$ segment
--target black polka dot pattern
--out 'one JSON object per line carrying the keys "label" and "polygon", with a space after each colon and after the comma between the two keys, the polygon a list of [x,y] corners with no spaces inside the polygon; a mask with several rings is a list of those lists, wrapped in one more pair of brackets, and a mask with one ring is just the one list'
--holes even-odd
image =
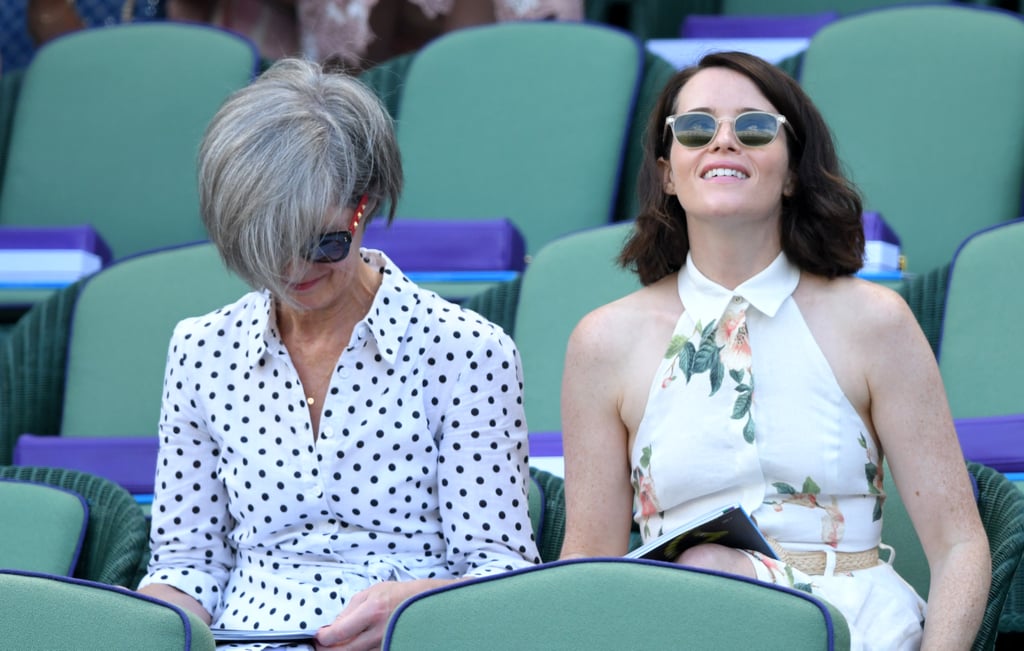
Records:
{"label": "black polka dot pattern", "polygon": [[256,291],[209,315],[183,320],[175,330],[169,348],[160,426],[161,444],[153,509],[151,564],[143,583],[168,583],[196,598],[214,617],[214,627],[250,629],[315,628],[332,621],[352,595],[377,581],[485,575],[540,562],[527,511],[527,444],[519,357],[512,340],[498,327],[410,282],[382,253],[364,249],[364,258],[382,272],[382,283],[367,317],[356,327],[330,381],[315,446],[302,385],[273,324],[273,303],[266,293]]}

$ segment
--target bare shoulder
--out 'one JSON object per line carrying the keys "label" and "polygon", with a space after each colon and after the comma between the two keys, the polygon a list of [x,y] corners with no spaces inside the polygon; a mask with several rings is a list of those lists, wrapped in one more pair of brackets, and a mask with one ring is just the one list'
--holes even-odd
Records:
{"label": "bare shoulder", "polygon": [[896,292],[882,285],[854,277],[844,277],[830,280],[804,273],[797,296],[802,309],[816,319],[827,318],[830,322],[850,336],[861,335],[878,338],[917,328],[917,321],[905,300]]}
{"label": "bare shoulder", "polygon": [[635,432],[643,413],[647,394],[655,372],[662,358],[682,310],[674,275],[642,288],[620,299],[602,306],[589,313],[578,323],[569,340],[563,379],[563,419],[565,432],[575,431],[579,425],[591,433],[605,429],[611,442],[624,431]]}
{"label": "bare shoulder", "polygon": [[[664,279],[614,301],[601,306],[586,314],[575,327],[570,339],[570,349],[585,349],[592,355],[599,357],[609,356],[617,358],[622,351],[636,350],[638,341],[644,341],[655,335],[664,319],[658,317],[663,314],[673,325],[679,314],[678,297],[674,294],[674,281],[668,282]],[[666,291],[670,287],[673,292]]]}
{"label": "bare shoulder", "polygon": [[650,382],[667,345],[682,308],[676,289],[675,276],[670,276],[638,290],[620,299],[602,306],[587,314],[577,325],[570,338],[566,355],[565,375],[592,388],[596,385],[606,386],[619,404],[626,410],[642,405]]}

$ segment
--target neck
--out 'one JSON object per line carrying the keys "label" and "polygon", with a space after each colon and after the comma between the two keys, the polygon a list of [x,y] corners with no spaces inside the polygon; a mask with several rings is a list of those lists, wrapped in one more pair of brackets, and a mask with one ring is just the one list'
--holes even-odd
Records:
{"label": "neck", "polygon": [[719,229],[689,228],[690,254],[694,263],[705,277],[726,288],[732,289],[764,270],[773,262],[781,251],[777,221],[766,224],[748,224],[741,228]]}

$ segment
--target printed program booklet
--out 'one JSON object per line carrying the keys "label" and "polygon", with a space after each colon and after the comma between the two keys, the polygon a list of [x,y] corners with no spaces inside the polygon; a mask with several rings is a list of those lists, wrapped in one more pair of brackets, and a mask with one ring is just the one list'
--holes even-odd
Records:
{"label": "printed program booklet", "polygon": [[218,643],[236,642],[269,643],[278,643],[297,642],[312,643],[317,629],[301,630],[252,630],[218,629],[211,629],[214,639]]}
{"label": "printed program booklet", "polygon": [[678,555],[690,547],[704,543],[715,543],[735,548],[759,552],[771,558],[778,558],[776,554],[754,522],[738,503],[718,508],[652,540],[627,554],[626,558],[632,558],[674,562]]}

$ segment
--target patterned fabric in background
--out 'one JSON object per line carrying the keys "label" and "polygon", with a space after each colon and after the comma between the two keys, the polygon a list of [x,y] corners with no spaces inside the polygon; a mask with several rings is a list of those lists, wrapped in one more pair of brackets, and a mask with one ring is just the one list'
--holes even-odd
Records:
{"label": "patterned fabric in background", "polygon": [[[28,0],[0,0],[0,55],[2,59],[0,71],[8,71],[23,68],[28,65],[36,49],[27,29],[26,11]],[[75,0],[76,9],[87,26],[96,27],[121,23],[123,15],[127,14],[131,21],[138,21],[162,19],[165,15],[165,0]]]}

